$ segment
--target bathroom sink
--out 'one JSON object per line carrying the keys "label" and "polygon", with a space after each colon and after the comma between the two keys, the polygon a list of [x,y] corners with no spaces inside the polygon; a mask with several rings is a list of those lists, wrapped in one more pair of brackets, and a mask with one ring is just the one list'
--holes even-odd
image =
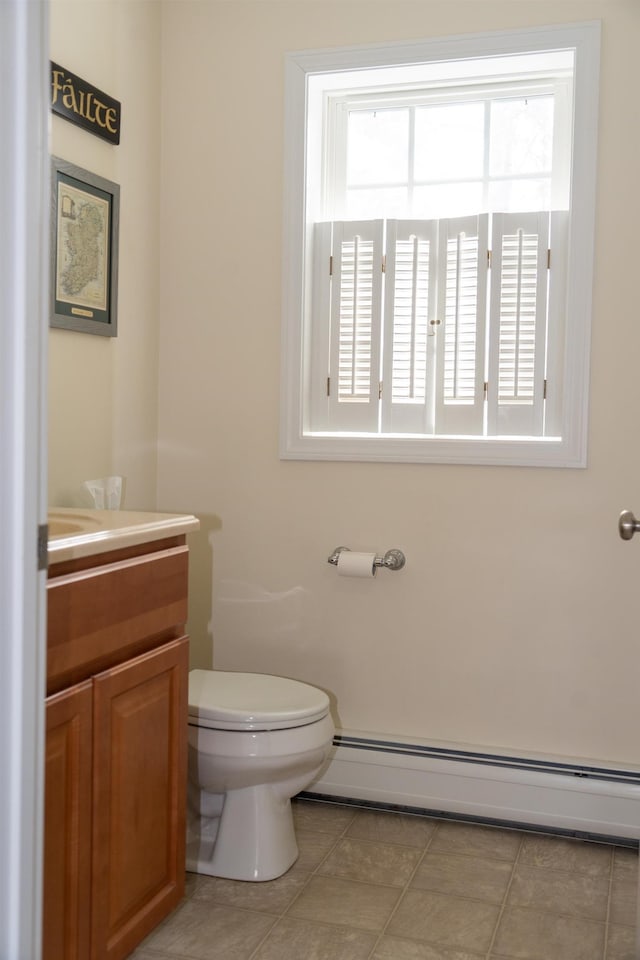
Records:
{"label": "bathroom sink", "polygon": [[198,520],[190,515],[160,513],[156,512],[95,509],[79,507],[51,507],[48,512],[48,560],[50,565],[57,563],[126,548],[170,537],[180,536],[198,528]]}
{"label": "bathroom sink", "polygon": [[48,523],[49,539],[91,532],[99,528],[100,524],[97,519],[81,512],[74,512],[70,514],[57,513],[51,510],[48,514]]}

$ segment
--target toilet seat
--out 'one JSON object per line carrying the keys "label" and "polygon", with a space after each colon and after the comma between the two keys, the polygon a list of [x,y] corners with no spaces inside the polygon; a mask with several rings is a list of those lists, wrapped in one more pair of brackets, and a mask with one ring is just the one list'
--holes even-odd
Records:
{"label": "toilet seat", "polygon": [[241,731],[277,730],[304,726],[319,721],[329,713],[329,699],[323,691],[296,680],[263,674],[201,670],[192,670],[189,675],[189,721],[191,725],[220,730]]}

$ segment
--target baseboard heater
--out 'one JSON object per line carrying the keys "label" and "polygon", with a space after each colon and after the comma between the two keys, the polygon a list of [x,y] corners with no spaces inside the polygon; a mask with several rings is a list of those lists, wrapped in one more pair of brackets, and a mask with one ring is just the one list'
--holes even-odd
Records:
{"label": "baseboard heater", "polygon": [[401,742],[382,735],[351,734],[343,730],[334,737],[334,752],[325,769],[302,796],[377,807],[399,809],[442,817],[471,820],[619,842],[636,847],[640,838],[640,771],[613,764],[609,766],[535,757],[521,757],[501,752],[483,752],[481,748],[459,748],[422,741]]}

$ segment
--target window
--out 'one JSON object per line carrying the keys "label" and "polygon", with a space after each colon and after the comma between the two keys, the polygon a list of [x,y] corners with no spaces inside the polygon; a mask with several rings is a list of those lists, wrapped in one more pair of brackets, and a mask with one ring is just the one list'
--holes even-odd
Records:
{"label": "window", "polygon": [[290,189],[285,220],[285,315],[282,456],[295,458],[429,461],[581,466],[585,464],[590,294],[594,204],[598,26],[584,25],[404,45],[291,55],[288,61],[287,183]]}

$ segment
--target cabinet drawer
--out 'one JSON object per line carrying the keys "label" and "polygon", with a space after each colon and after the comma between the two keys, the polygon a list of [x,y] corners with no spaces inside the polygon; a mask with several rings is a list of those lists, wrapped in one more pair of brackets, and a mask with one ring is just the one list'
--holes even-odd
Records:
{"label": "cabinet drawer", "polygon": [[47,692],[52,693],[183,634],[187,617],[188,549],[185,544],[167,549],[50,578],[47,587],[48,613],[47,644]]}

